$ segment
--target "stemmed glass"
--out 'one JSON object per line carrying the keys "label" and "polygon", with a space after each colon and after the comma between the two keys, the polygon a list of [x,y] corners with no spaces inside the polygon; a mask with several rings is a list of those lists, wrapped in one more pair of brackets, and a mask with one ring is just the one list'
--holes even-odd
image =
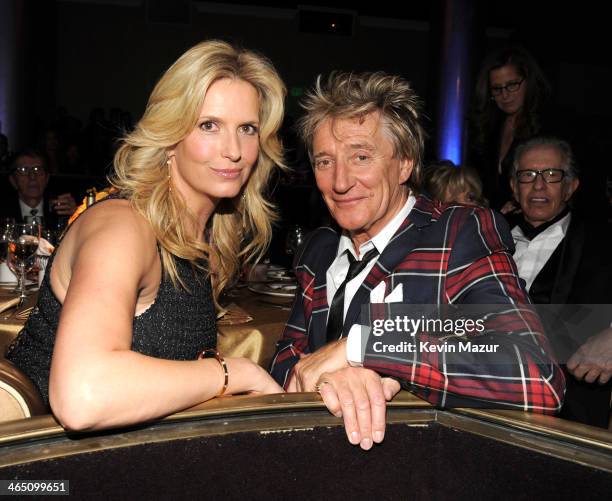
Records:
{"label": "stemmed glass", "polygon": [[18,273],[18,291],[20,294],[20,305],[26,297],[26,289],[25,285],[27,268],[38,248],[40,231],[40,226],[36,224],[15,224],[9,238],[9,258],[11,263],[17,268]]}
{"label": "stemmed glass", "polygon": [[15,221],[13,218],[0,218],[0,264],[4,263],[8,257],[8,245]]}
{"label": "stemmed glass", "polygon": [[302,227],[298,225],[292,225],[289,229],[286,239],[285,244],[285,253],[291,256],[295,254],[303,242],[304,238],[304,231]]}

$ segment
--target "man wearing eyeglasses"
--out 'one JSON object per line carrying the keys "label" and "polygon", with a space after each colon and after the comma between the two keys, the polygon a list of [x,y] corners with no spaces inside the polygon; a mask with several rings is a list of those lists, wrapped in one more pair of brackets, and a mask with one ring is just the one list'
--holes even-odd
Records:
{"label": "man wearing eyeglasses", "polygon": [[9,177],[10,183],[16,191],[16,197],[6,197],[0,209],[0,214],[20,220],[43,221],[46,226],[56,230],[58,217],[70,216],[76,208],[76,202],[70,193],[64,193],[47,202],[45,195],[50,176],[46,168],[44,156],[35,149],[26,149],[16,154],[13,160]]}
{"label": "man wearing eyeglasses", "polygon": [[[511,230],[516,246],[514,256],[520,277],[526,281],[526,287],[533,301],[539,304],[612,304],[612,264],[610,258],[612,247],[610,225],[587,222],[571,210],[569,201],[579,186],[578,172],[574,162],[572,150],[567,142],[551,137],[538,137],[528,141],[518,147],[515,154],[511,182],[511,187],[522,211],[522,220]],[[612,329],[605,322],[594,332],[584,332],[582,340],[569,352],[574,352],[567,361],[567,391],[561,417],[603,427],[608,427],[610,408],[610,379],[612,375]],[[557,342],[554,330],[550,334],[554,346]]]}

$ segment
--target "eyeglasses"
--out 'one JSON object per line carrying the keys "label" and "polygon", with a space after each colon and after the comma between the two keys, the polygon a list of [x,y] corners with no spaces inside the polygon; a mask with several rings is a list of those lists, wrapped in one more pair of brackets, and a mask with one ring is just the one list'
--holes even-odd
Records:
{"label": "eyeglasses", "polygon": [[565,170],[551,168],[553,169],[535,170],[526,169],[516,171],[516,177],[519,183],[533,183],[539,174],[546,183],[558,183],[562,181],[566,174]]}
{"label": "eyeglasses", "polygon": [[497,96],[501,95],[504,90],[510,93],[514,93],[514,92],[518,91],[525,79],[514,81],[508,82],[507,85],[490,87],[490,91],[493,96]]}
{"label": "eyeglasses", "polygon": [[19,166],[14,169],[15,173],[20,176],[28,176],[32,174],[36,176],[43,176],[46,172],[42,165],[35,165],[33,166]]}

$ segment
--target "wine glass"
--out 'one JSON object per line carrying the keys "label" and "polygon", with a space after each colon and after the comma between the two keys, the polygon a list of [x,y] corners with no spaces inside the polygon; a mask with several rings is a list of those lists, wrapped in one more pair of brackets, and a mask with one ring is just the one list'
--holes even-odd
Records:
{"label": "wine glass", "polygon": [[24,301],[26,294],[25,281],[26,283],[26,272],[28,267],[32,261],[31,259],[38,249],[40,230],[40,226],[36,224],[29,224],[15,224],[9,238],[9,259],[18,272],[18,289],[20,300],[20,305]]}
{"label": "wine glass", "polygon": [[4,263],[8,256],[8,245],[15,221],[13,218],[0,218],[0,264]]}
{"label": "wine glass", "polygon": [[57,244],[57,239],[58,233],[52,229],[48,228],[42,227],[40,236],[48,242],[53,246],[55,247]]}
{"label": "wine glass", "polygon": [[286,237],[285,244],[285,252],[289,257],[295,256],[299,248],[303,242],[305,233],[303,228],[299,225],[295,224],[290,227]]}

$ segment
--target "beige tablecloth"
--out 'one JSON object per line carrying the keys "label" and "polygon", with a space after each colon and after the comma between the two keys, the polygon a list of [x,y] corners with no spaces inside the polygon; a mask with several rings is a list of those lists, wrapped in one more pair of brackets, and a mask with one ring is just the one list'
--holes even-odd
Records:
{"label": "beige tablecloth", "polygon": [[[276,342],[280,339],[285,324],[289,315],[290,299],[259,295],[249,291],[245,288],[237,290],[237,295],[229,299],[254,318],[249,323],[235,325],[223,325],[223,321],[218,324],[218,350],[225,356],[247,357],[267,369],[274,355]],[[276,307],[268,303],[274,303],[285,308]]]}
{"label": "beige tablecloth", "polygon": [[[14,315],[19,312],[15,307],[15,303],[14,299],[19,295],[12,291],[16,285],[8,285],[2,284],[0,287],[0,357],[3,357],[6,349],[22,328],[26,318]],[[35,305],[38,293],[34,292],[27,298],[23,308],[30,308]],[[12,307],[8,309],[3,308],[12,303]]]}

